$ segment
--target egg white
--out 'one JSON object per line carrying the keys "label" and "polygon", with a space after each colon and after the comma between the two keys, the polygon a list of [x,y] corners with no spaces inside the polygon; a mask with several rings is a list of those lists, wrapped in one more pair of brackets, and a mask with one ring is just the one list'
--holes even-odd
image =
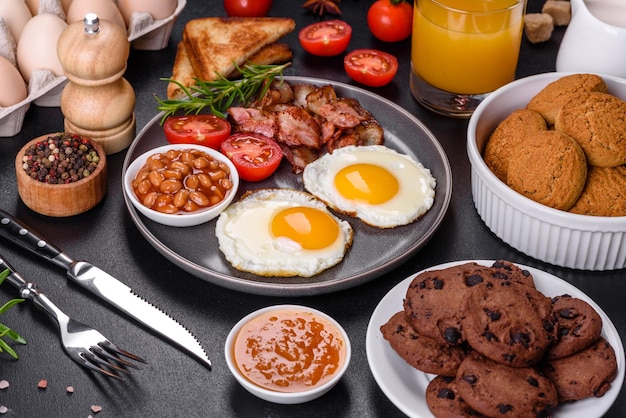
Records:
{"label": "egg white", "polygon": [[[359,218],[366,224],[380,228],[390,228],[411,223],[416,220],[430,209],[434,202],[436,181],[429,170],[410,156],[399,153],[380,144],[370,146],[349,146],[337,149],[330,153],[324,155],[306,166],[303,172],[303,181],[305,189],[323,201],[331,208],[337,212]],[[344,197],[335,186],[334,180],[338,172],[345,167],[359,163],[376,165],[382,167],[392,174],[398,180],[399,186],[398,192],[388,201],[378,204],[371,204],[367,202],[354,200]]]}
{"label": "egg white", "polygon": [[[310,277],[339,263],[352,243],[353,230],[349,223],[338,218],[329,211],[325,204],[308,193],[289,189],[262,189],[248,193],[221,213],[217,220],[215,231],[220,249],[229,263],[238,270],[249,272],[262,276],[270,276],[289,277],[293,276]],[[285,237],[273,238],[270,231],[271,220],[275,213],[286,208],[304,206],[316,208],[328,214],[338,223],[339,233],[334,242],[325,248],[312,250],[302,248],[299,243]]]}

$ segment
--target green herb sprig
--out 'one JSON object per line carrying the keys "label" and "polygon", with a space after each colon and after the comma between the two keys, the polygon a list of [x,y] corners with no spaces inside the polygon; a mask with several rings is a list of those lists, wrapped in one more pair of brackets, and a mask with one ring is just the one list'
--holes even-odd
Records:
{"label": "green herb sprig", "polygon": [[195,77],[195,86],[187,87],[175,80],[163,77],[161,80],[177,84],[187,97],[183,99],[161,99],[155,96],[158,103],[157,110],[165,112],[161,120],[161,125],[171,115],[179,111],[189,114],[194,113],[198,114],[201,110],[208,107],[214,115],[226,118],[225,111],[237,100],[242,107],[248,104],[254,99],[263,96],[269,88],[272,80],[278,77],[282,80],[283,71],[290,63],[279,65],[261,65],[248,63],[241,67],[235,65],[236,70],[241,74],[241,78],[237,80],[230,80],[223,76],[218,74],[218,79],[211,81],[205,81]]}
{"label": "green herb sprig", "polygon": [[[20,344],[27,344],[26,340],[16,332],[8,327],[0,323],[0,352],[6,352],[14,358],[18,360],[18,355],[8,343],[3,339],[5,336]],[[24,299],[12,299],[4,304],[0,309],[0,314],[4,313],[13,306],[24,301]],[[9,276],[10,272],[7,268],[4,271],[0,273],[0,284]]]}

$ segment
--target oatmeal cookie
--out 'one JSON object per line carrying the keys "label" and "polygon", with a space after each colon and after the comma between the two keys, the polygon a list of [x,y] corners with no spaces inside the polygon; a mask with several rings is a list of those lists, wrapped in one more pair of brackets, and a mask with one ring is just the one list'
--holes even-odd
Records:
{"label": "oatmeal cookie", "polygon": [[517,109],[499,123],[487,142],[483,155],[484,160],[489,169],[501,180],[506,183],[507,172],[510,159],[515,157],[513,154],[514,147],[523,142],[528,135],[537,131],[542,131],[547,130],[547,125],[543,117],[538,113],[534,111],[526,109]]}
{"label": "oatmeal cookie", "polygon": [[564,105],[558,114],[554,126],[556,130],[566,133],[577,141],[584,151],[588,162],[591,166],[608,167],[614,167],[626,164],[626,102],[608,93],[587,93],[579,96],[577,100],[571,101]]}
{"label": "oatmeal cookie", "polygon": [[507,174],[507,183],[509,187],[521,194],[537,202],[553,208],[566,211],[571,208],[580,196],[585,185],[587,173],[587,164],[584,152],[576,141],[562,132],[552,130],[538,132],[526,138],[524,142],[515,147],[515,157],[510,161]]}
{"label": "oatmeal cookie", "polygon": [[578,214],[594,216],[626,216],[626,166],[620,166],[618,167],[589,167],[585,186],[579,198],[569,211]]}
{"label": "oatmeal cookie", "polygon": [[533,96],[525,108],[539,112],[545,119],[550,126],[554,124],[558,113],[562,107],[583,92],[602,92],[606,93],[608,90],[606,83],[601,77],[594,74],[574,74],[562,77],[550,83],[534,96]]}

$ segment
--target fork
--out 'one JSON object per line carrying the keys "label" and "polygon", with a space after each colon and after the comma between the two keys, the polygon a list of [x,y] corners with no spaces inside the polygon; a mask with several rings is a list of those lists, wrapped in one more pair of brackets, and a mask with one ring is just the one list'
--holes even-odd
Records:
{"label": "fork", "polygon": [[0,271],[7,269],[11,272],[5,280],[18,289],[21,297],[30,300],[37,306],[43,310],[57,322],[62,344],[69,357],[82,366],[88,369],[120,380],[126,374],[130,373],[129,368],[138,369],[137,365],[127,360],[128,359],[143,363],[147,363],[142,358],[118,347],[98,331],[78,321],[71,318],[58,308],[46,295],[39,291],[35,284],[26,280],[0,255]]}

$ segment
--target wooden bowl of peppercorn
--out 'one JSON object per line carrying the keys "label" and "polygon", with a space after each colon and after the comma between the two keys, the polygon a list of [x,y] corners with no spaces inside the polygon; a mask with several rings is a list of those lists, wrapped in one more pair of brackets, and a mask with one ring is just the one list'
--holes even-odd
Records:
{"label": "wooden bowl of peppercorn", "polygon": [[103,198],[106,192],[107,177],[106,172],[106,155],[102,146],[86,137],[70,133],[53,133],[36,138],[25,144],[16,156],[15,165],[18,190],[21,199],[30,209],[41,214],[53,217],[67,217],[85,212],[97,205]]}

